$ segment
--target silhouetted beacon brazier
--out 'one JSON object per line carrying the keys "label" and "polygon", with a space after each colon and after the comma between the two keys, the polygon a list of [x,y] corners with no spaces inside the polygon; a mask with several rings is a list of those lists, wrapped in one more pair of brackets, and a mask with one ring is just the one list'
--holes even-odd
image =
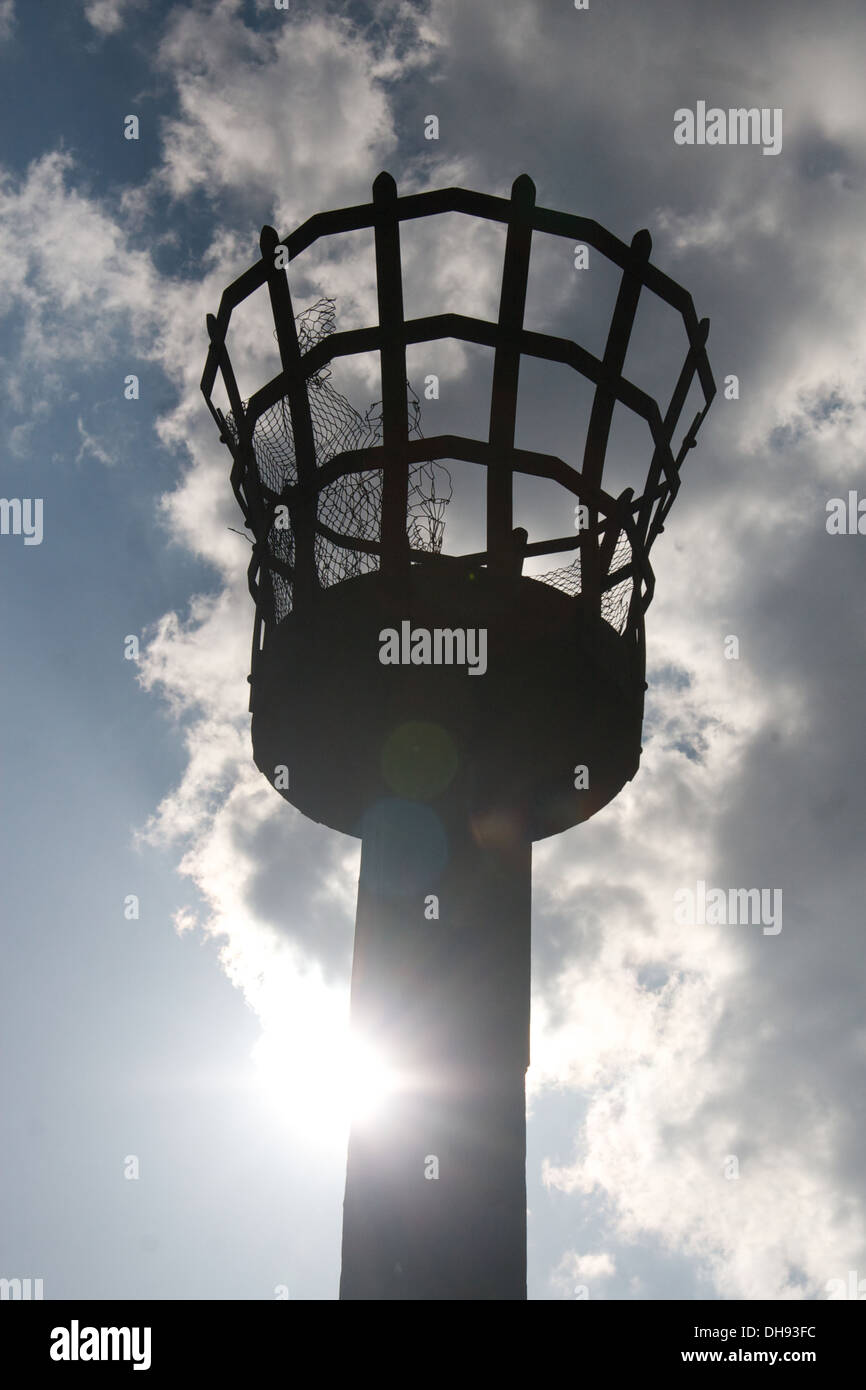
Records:
{"label": "silhouetted beacon brazier", "polygon": [[[678,491],[679,470],[716,391],[705,353],[708,322],[697,320],[690,295],[650,264],[651,236],[643,230],[627,246],[591,220],[537,207],[531,178],[519,176],[508,199],[454,188],[400,197],[390,174],[376,178],[371,203],[315,215],[281,241],[270,227],[261,232],[261,259],[224,292],[217,317],[208,317],[210,348],[201,388],[233,458],[232,483],[254,541],[248,581],[256,606],[250,682],[254,759],[265,776],[303,814],[362,840],[351,998],[351,1029],[394,1067],[399,1083],[376,1119],[351,1124],[344,1209],[341,1299],[526,1299],[525,1075],[529,1060],[531,843],[584,821],[608,803],[639,768],[645,683],[644,615],[654,588],[648,553]],[[405,319],[400,224],[446,213],[502,224],[504,248],[498,320],[489,322],[454,312]],[[564,277],[584,275],[579,294],[593,296],[593,271],[572,270],[573,243],[619,277],[603,356],[524,325],[531,246],[541,232],[562,249]],[[419,400],[407,379],[407,350],[451,338],[490,350],[492,381],[486,438],[447,433],[421,437]],[[377,323],[336,332],[331,300],[296,314],[289,285],[294,261],[321,238],[367,233],[375,254]],[[519,369],[527,357],[567,366],[590,396],[578,457],[563,458],[515,446]],[[666,304],[683,343],[668,402],[662,407],[623,371],[639,300],[645,290]],[[242,399],[225,342],[232,315],[249,296],[267,287],[282,369],[247,400]],[[442,547],[449,460],[486,470],[486,546],[474,554],[448,555]],[[645,423],[646,453],[636,491],[605,492],[603,467],[615,409]],[[530,475],[562,490],[563,535],[534,542],[513,520],[513,475]],[[338,359],[377,352],[381,374],[380,405],[362,416],[330,382]],[[555,553],[568,563],[535,579],[523,571],[528,562]],[[700,405],[674,445],[681,414],[692,390]],[[219,372],[225,392],[223,409],[212,399]]]}

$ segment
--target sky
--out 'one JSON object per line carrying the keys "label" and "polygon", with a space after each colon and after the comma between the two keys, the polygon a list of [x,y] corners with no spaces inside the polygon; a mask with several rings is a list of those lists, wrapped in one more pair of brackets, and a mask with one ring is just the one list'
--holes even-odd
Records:
{"label": "sky", "polygon": [[[498,0],[275,5],[268,0],[71,0],[65,5],[0,1],[0,346],[3,498],[42,500],[42,535],[1,534],[3,893],[0,1278],[42,1278],[45,1298],[336,1299],[346,1140],[346,1027],[359,842],[306,820],[267,787],[251,761],[247,679],[253,612],[245,581],[249,554],[221,446],[199,391],[207,311],[257,255],[262,224],[286,234],[316,211],[368,201],[373,178],[387,168],[403,193],[456,184],[500,195],[529,172],[541,205],[595,218],[624,241],[648,227],[654,264],[692,292],[719,390],[653,558],[657,592],[647,615],[648,685],[641,771],[591,822],[534,846],[532,1062],[527,1078],[530,1299],[822,1299],[866,1292],[864,1159],[863,747],[865,538],[855,528],[864,470],[866,15],[858,1],[748,3]],[[443,220],[404,238],[407,312],[496,313],[501,246],[492,230]],[[577,271],[570,246],[537,238],[526,324],[601,348],[616,285],[599,262]],[[409,355],[410,381],[440,375],[440,400],[421,403],[424,433],[482,429],[489,371],[479,351],[452,342]],[[369,246],[349,236],[308,256],[292,287],[298,309],[332,295],[340,329],[371,321],[376,292]],[[564,370],[545,366],[523,374],[516,442],[579,462],[583,444]],[[705,105],[779,112],[780,145],[676,143],[677,112]],[[677,908],[698,886],[775,892],[776,920],[704,923]],[[636,331],[626,369],[647,391],[670,392],[674,328],[651,315]],[[272,375],[273,341],[254,307],[230,340],[245,395]],[[539,536],[568,532],[572,504],[521,483],[514,520]],[[457,467],[445,548],[466,549],[480,514],[469,468]],[[641,480],[647,443],[627,428],[611,444],[610,468]],[[373,362],[350,364],[338,384],[363,409],[378,396]],[[831,500],[855,494],[853,533],[834,534]]]}

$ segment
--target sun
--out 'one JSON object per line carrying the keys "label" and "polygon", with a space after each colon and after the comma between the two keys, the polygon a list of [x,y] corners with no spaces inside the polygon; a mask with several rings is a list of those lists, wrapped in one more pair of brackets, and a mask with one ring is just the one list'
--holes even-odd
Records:
{"label": "sun", "polygon": [[291,1028],[267,1028],[251,1051],[256,1077],[269,1105],[284,1117],[293,1130],[303,1132],[311,1140],[327,1143],[346,1139],[351,1124],[367,1125],[387,1116],[388,1106],[404,1082],[400,1071],[383,1047],[350,1031],[347,1023],[330,1018],[330,1027],[323,1027],[323,1017],[307,1018],[307,1029]]}
{"label": "sun", "polygon": [[366,1124],[382,1115],[401,1084],[399,1073],[382,1050],[368,1042],[354,1038],[343,1068],[343,1106],[352,1122]]}

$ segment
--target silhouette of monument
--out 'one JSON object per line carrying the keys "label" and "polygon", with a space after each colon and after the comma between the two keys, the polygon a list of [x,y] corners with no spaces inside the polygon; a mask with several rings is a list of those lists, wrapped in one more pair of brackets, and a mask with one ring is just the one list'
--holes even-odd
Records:
{"label": "silhouette of monument", "polygon": [[[211,344],[201,386],[233,461],[231,481],[254,541],[248,581],[256,606],[250,682],[254,759],[262,772],[303,814],[362,840],[351,996],[352,1034],[371,1041],[399,1072],[400,1083],[376,1122],[353,1121],[349,1142],[340,1295],[342,1299],[526,1299],[525,1072],[529,1062],[531,843],[582,822],[609,802],[638,769],[645,686],[644,614],[654,591],[648,555],[678,491],[680,467],[716,392],[705,351],[708,321],[698,322],[690,295],[649,263],[651,236],[641,230],[628,246],[591,220],[537,207],[532,180],[521,175],[509,200],[455,188],[401,197],[390,174],[376,178],[371,203],[315,215],[281,242],[269,226],[261,234],[261,258],[224,292],[218,315],[207,318]],[[507,228],[498,321],[489,322],[456,313],[404,319],[400,223],[448,211],[490,220]],[[603,355],[523,326],[532,233],[538,231],[582,243],[620,269],[621,279]],[[450,337],[485,346],[494,354],[488,437],[420,436],[418,401],[407,381],[406,346]],[[327,299],[296,317],[285,267],[321,237],[373,229],[379,323],[337,333]],[[514,447],[520,360],[527,355],[567,365],[595,386],[581,463]],[[677,311],[685,328],[683,365],[665,409],[622,374],[641,291],[648,290]],[[225,343],[232,311],[264,285],[269,291],[282,371],[242,401]],[[442,551],[449,458],[486,469],[486,549],[456,557]],[[569,522],[579,504],[580,530],[535,544],[512,521],[512,478],[517,472],[558,483]],[[617,405],[644,419],[650,458],[642,493],[604,491],[602,473],[612,418]],[[343,355],[374,351],[381,360],[381,405],[362,416],[329,383],[330,364]],[[568,564],[537,579],[521,573],[527,557],[570,553]],[[673,432],[695,381],[703,403],[674,454]],[[224,414],[211,400],[219,370],[231,409]]]}

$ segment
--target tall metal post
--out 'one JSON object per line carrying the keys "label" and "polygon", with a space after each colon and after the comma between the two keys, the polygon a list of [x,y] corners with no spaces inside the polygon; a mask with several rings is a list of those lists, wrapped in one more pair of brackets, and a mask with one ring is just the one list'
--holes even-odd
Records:
{"label": "tall metal post", "polygon": [[[373,1119],[355,1121],[350,1138],[343,1224],[341,1299],[451,1299],[520,1300],[526,1297],[525,1080],[529,1057],[531,846],[523,839],[505,849],[480,847],[467,820],[446,826],[428,807],[385,801],[363,840],[351,1001],[353,1031],[359,1039],[374,1039],[395,1069],[394,1089]],[[439,919],[424,917],[424,903],[434,904]],[[434,867],[444,854],[448,860],[437,874]]]}

